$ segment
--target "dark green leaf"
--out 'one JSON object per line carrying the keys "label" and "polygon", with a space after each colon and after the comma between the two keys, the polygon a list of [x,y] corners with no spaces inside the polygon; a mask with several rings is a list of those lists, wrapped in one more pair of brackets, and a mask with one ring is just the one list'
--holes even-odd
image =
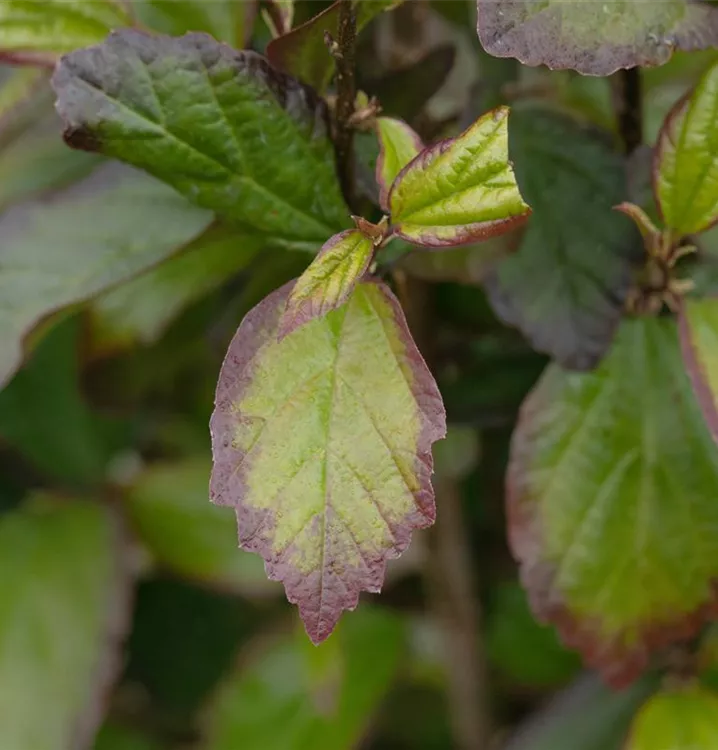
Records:
{"label": "dark green leaf", "polygon": [[67,55],[56,69],[52,82],[58,95],[58,109],[66,124],[65,137],[69,144],[80,149],[96,150],[144,169],[176,188],[196,203],[291,245],[316,251],[326,239],[347,224],[348,216],[337,182],[332,145],[326,136],[326,107],[311,90],[271,68],[264,58],[252,52],[237,52],[201,33],[178,38],[155,36],[129,30],[112,34],[103,45]]}
{"label": "dark green leaf", "polygon": [[487,292],[497,314],[508,324],[518,327],[537,350],[548,353],[565,366],[574,369],[589,369],[595,366],[609,346],[622,312],[624,298],[632,278],[632,262],[641,257],[642,247],[638,233],[631,221],[612,209],[625,198],[626,184],[622,158],[600,134],[582,127],[569,117],[540,108],[514,110],[510,128],[511,152],[520,189],[534,210],[517,253],[501,262],[487,278]]}
{"label": "dark green leaf", "polygon": [[707,429],[681,361],[675,320],[667,317],[626,320],[622,325],[610,354],[593,374],[568,373],[553,364],[523,406],[513,441],[507,481],[511,547],[519,561],[534,611],[555,623],[569,645],[580,649],[587,661],[618,685],[632,678],[646,666],[652,650],[694,634],[716,601],[715,579],[718,575],[718,537],[706,531],[718,527],[718,453]]}
{"label": "dark green leaf", "polygon": [[488,52],[499,57],[514,57],[526,65],[546,65],[552,69],[572,68],[584,74],[606,76],[620,69],[663,64],[668,61],[675,49],[691,50],[702,49],[718,44],[718,10],[692,0],[667,0],[663,2],[647,2],[643,0],[625,0],[621,2],[595,2],[591,0],[541,0],[478,0],[478,31],[482,44]]}

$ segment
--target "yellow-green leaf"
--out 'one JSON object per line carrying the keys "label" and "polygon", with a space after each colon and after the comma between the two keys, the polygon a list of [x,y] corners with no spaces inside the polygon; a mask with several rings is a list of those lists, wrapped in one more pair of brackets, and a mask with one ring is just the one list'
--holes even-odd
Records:
{"label": "yellow-green leaf", "polygon": [[64,53],[102,41],[111,30],[131,25],[128,7],[122,0],[3,0],[0,4],[0,55],[7,59],[22,62],[51,62]]}
{"label": "yellow-green leaf", "polygon": [[446,247],[472,243],[509,231],[525,221],[531,212],[520,193],[509,158],[508,147],[508,107],[501,107],[484,115],[458,137],[442,141],[425,149],[400,173],[390,192],[389,204],[393,234],[413,243],[430,247]]}
{"label": "yellow-green leaf", "polygon": [[424,146],[418,134],[408,125],[400,120],[381,116],[377,121],[377,132],[379,140],[380,152],[376,167],[376,177],[380,190],[380,204],[383,210],[389,211],[389,204],[388,199],[391,188],[398,174],[407,165],[423,150]]}
{"label": "yellow-green leaf", "polygon": [[661,692],[651,697],[642,707],[634,720],[626,750],[718,750],[718,695],[697,685],[690,685]]}
{"label": "yellow-green leaf", "polygon": [[438,388],[410,336],[400,306],[388,288],[373,282],[358,285],[345,305],[277,340],[279,323],[291,290],[291,283],[271,294],[245,318],[230,346],[217,386],[216,407],[211,422],[214,465],[211,482],[211,500],[236,509],[241,547],[263,555],[269,577],[283,581],[289,600],[297,604],[311,639],[318,643],[330,634],[344,609],[354,609],[361,590],[380,591],[388,558],[396,557],[407,548],[413,529],[427,527],[434,521],[431,444],[445,435],[445,414]]}
{"label": "yellow-green leaf", "polygon": [[316,318],[321,317],[344,304],[357,284],[361,281],[371,262],[375,250],[373,242],[358,230],[348,230],[330,239],[323,247],[312,263],[297,281],[288,298],[286,309],[279,327],[280,336],[286,336],[297,328]]}
{"label": "yellow-green leaf", "polygon": [[654,187],[657,201],[666,226],[681,235],[700,233],[718,221],[718,64],[714,64],[705,74],[693,93],[681,100],[668,115],[659,136],[655,152],[654,176]]}

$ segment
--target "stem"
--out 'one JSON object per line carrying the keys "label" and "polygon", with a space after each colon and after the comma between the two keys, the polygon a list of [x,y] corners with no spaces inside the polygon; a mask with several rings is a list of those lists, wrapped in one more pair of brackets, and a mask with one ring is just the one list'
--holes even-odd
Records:
{"label": "stem", "polygon": [[643,143],[643,120],[642,116],[643,102],[640,68],[633,68],[620,71],[614,78],[614,105],[618,122],[618,126],[626,154],[630,154]]}
{"label": "stem", "polygon": [[355,69],[357,24],[356,23],[356,12],[353,0],[341,0],[339,12],[338,33],[336,44],[331,47],[336,65],[336,86],[337,90],[335,143],[340,181],[349,206],[354,210],[356,205],[355,190],[353,145],[354,129],[351,120],[355,110],[356,92]]}

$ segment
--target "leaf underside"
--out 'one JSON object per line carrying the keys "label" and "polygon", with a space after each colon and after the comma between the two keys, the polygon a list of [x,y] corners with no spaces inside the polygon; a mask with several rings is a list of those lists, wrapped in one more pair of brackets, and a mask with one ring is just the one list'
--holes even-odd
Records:
{"label": "leaf underside", "polygon": [[347,225],[348,217],[336,176],[333,148],[327,136],[325,104],[310,89],[271,68],[265,59],[251,51],[236,51],[204,34],[195,33],[175,38],[126,30],[112,34],[103,45],[71,53],[62,59],[53,76],[53,85],[58,96],[57,108],[66,125],[65,138],[72,147],[101,152],[139,167],[168,183],[196,203],[285,243],[314,251],[330,236]]}
{"label": "leaf underside", "polygon": [[659,136],[654,154],[654,189],[656,200],[666,227],[681,235],[700,233],[718,221],[718,65],[714,65],[703,77],[694,92],[680,101],[667,116]]}
{"label": "leaf underside", "polygon": [[533,210],[516,253],[500,262],[486,279],[486,289],[493,308],[503,321],[520,329],[536,350],[547,353],[568,369],[586,370],[595,366],[608,348],[622,315],[624,299],[631,282],[633,265],[643,254],[640,236],[630,220],[612,209],[625,197],[625,172],[622,158],[600,132],[585,128],[568,116],[537,107],[513,110],[510,128],[511,152],[520,188]]}
{"label": "leaf underside", "polygon": [[283,581],[289,600],[297,604],[311,640],[319,643],[331,633],[343,610],[355,608],[361,590],[380,591],[387,560],[407,549],[413,529],[433,524],[435,510],[430,477],[432,469],[431,444],[445,435],[445,415],[438,389],[409,334],[399,304],[385,286],[363,282],[342,307],[277,341],[278,325],[293,285],[286,285],[269,296],[246,317],[231,344],[219,380],[211,426],[214,462],[210,496],[215,503],[236,508],[241,547],[262,554],[270,578]]}
{"label": "leaf underside", "polygon": [[545,65],[552,69],[573,69],[583,74],[606,76],[624,68],[661,65],[669,60],[675,49],[688,51],[707,48],[718,44],[718,9],[690,0],[633,0],[598,2],[591,0],[542,0],[478,0],[478,33],[482,44],[489,53],[499,57],[514,57],[527,66]]}
{"label": "leaf underside", "polygon": [[580,650],[586,660],[619,686],[642,672],[652,651],[696,633],[706,618],[717,613],[718,530],[718,455],[704,424],[681,361],[675,320],[663,318],[629,320],[623,323],[609,357],[591,374],[569,373],[552,364],[523,407],[512,443],[507,482],[507,496],[510,540],[535,612],[557,626],[567,644]]}
{"label": "leaf underside", "polygon": [[524,223],[531,212],[520,194],[508,156],[508,107],[500,107],[482,116],[461,135],[440,142],[425,149],[398,174],[391,189],[388,201],[391,214],[392,233],[408,242],[428,247],[449,247],[477,242],[503,233]]}

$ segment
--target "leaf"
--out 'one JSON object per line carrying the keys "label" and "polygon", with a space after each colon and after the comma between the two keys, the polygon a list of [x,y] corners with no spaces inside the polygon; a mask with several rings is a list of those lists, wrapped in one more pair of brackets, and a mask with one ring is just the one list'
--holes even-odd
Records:
{"label": "leaf", "polygon": [[258,653],[252,648],[249,663],[229,679],[209,707],[206,750],[235,750],[240,747],[268,750],[337,750],[356,746],[397,675],[406,635],[402,621],[395,615],[378,609],[364,608],[339,628],[334,638],[318,647],[309,646],[295,635],[271,643]]}
{"label": "leaf", "polygon": [[21,362],[23,340],[40,320],[63,307],[81,302],[154,266],[201,233],[213,221],[210,213],[190,205],[172,190],[151,178],[117,165],[106,165],[82,182],[64,191],[52,202],[18,205],[0,217],[0,300],[4,311],[0,323],[0,385],[5,383]]}
{"label": "leaf", "polygon": [[424,148],[422,141],[412,128],[400,120],[380,116],[377,120],[377,135],[379,140],[380,152],[376,167],[376,180],[380,188],[380,206],[385,211],[389,211],[389,192],[397,176],[403,168],[417,156]]}
{"label": "leaf", "polygon": [[203,458],[192,458],[182,462],[154,464],[140,474],[127,493],[126,507],[133,529],[140,539],[150,550],[160,564],[190,579],[249,596],[270,596],[279,592],[277,585],[267,581],[262,562],[258,557],[237,550],[237,540],[235,524],[231,516],[207,502],[207,485],[211,470],[211,463]]}
{"label": "leaf", "polygon": [[266,0],[266,4],[268,9],[268,15],[274,36],[279,36],[289,33],[292,27],[294,18],[294,0]]}
{"label": "leaf", "polygon": [[134,0],[133,6],[140,22],[154,31],[173,36],[180,36],[188,32],[206,32],[217,40],[239,49],[248,46],[257,10],[258,0],[213,0],[209,3],[205,0]]}
{"label": "leaf", "polygon": [[659,3],[631,0],[619,3],[598,3],[591,0],[577,0],[568,3],[563,0],[545,0],[539,3],[529,0],[478,0],[478,32],[482,45],[491,54],[500,57],[514,57],[527,66],[546,65],[552,70],[570,68],[587,75],[606,76],[625,68],[660,65],[668,61],[676,48],[687,51],[707,48],[718,44],[718,15],[715,9],[691,0],[668,0]]}
{"label": "leaf", "polygon": [[112,349],[117,346],[129,345],[137,341],[147,346],[157,341],[180,312],[194,302],[216,289],[230,278],[246,268],[267,243],[261,235],[215,224],[179,253],[157,267],[129,282],[109,291],[94,302],[91,309],[93,333],[100,349]]}
{"label": "leaf", "polygon": [[162,750],[158,744],[141,732],[133,730],[117,724],[107,723],[101,730],[98,735],[94,746],[94,750]]}
{"label": "leaf", "polygon": [[697,234],[718,222],[718,124],[718,63],[709,69],[692,94],[679,101],[667,117],[660,133],[654,154],[654,191],[665,225],[680,235]]}
{"label": "leaf", "polygon": [[278,343],[277,328],[292,287],[288,284],[265,299],[245,318],[231,344],[220,375],[211,426],[214,460],[211,488],[212,501],[236,508],[241,547],[262,554],[270,578],[283,581],[289,600],[297,604],[310,638],[317,644],[330,634],[344,609],[354,609],[361,590],[379,592],[387,559],[397,557],[408,546],[412,530],[433,524],[435,510],[430,479],[432,465],[431,444],[445,435],[445,418],[440,394],[408,331],[400,306],[386,286],[365,282],[357,286],[345,306],[307,324]]}
{"label": "leaf", "polygon": [[534,211],[517,253],[502,261],[487,278],[486,289],[495,312],[506,324],[518,327],[536,350],[547,353],[567,368],[582,370],[593,368],[608,348],[622,314],[624,299],[631,282],[633,263],[644,256],[640,236],[630,220],[612,209],[625,198],[626,183],[622,158],[599,132],[582,127],[569,117],[540,107],[514,111],[510,135],[518,182]]}
{"label": "leaf", "polygon": [[102,717],[104,698],[120,665],[120,644],[128,626],[130,584],[115,521],[103,505],[73,501],[57,502],[39,495],[20,510],[0,517],[0,644],[0,703],[3,717],[0,735],[2,747],[14,750],[82,750],[89,746]]}
{"label": "leaf", "polygon": [[297,281],[288,297],[286,308],[279,325],[279,336],[283,338],[301,326],[315,319],[323,317],[344,304],[366,273],[372,260],[375,248],[372,240],[357,230],[348,230],[331,238],[322,248],[309,267]]}
{"label": "leaf", "polygon": [[428,247],[442,247],[473,243],[506,232],[526,221],[531,211],[521,197],[508,156],[508,107],[501,107],[482,116],[463,133],[454,139],[447,139],[427,148],[402,170],[392,186],[389,198],[393,234],[409,242]]}
{"label": "leaf", "polygon": [[718,734],[716,722],[718,715],[718,695],[694,684],[661,692],[651,697],[640,710],[634,721],[625,750],[716,750],[718,746]]}
{"label": "leaf", "polygon": [[[268,59],[274,67],[297,78],[323,94],[328,87],[334,71],[334,61],[327,48],[325,41],[325,31],[333,38],[337,38],[341,2],[337,0],[326,9],[288,33],[273,40],[268,44],[266,52]],[[403,0],[354,0],[357,17],[357,31],[359,32],[379,13],[390,10],[403,2]]]}
{"label": "leaf", "polygon": [[718,298],[713,297],[702,299],[684,299],[679,318],[679,326],[681,345],[685,367],[688,373],[707,425],[715,440],[718,441],[718,408],[716,400],[718,392],[718,360],[715,346],[718,333]]}
{"label": "leaf", "polygon": [[596,667],[614,684],[624,684],[644,668],[652,651],[693,634],[716,606],[715,580],[718,574],[718,537],[706,531],[717,527],[718,454],[706,428],[681,362],[675,321],[669,318],[628,319],[622,325],[611,352],[596,371],[590,374],[568,373],[552,364],[523,406],[512,444],[507,480],[507,497],[511,547],[521,565],[522,581],[528,589],[534,612],[557,625],[567,645],[579,649],[588,663]]}
{"label": "leaf", "polygon": [[112,34],[103,45],[65,56],[56,70],[52,81],[58,96],[57,108],[66,123],[65,138],[71,146],[101,152],[142,168],[171,185],[198,204],[286,243],[313,251],[347,223],[348,215],[336,178],[333,149],[326,133],[326,107],[310,90],[273,69],[255,52],[236,52],[201,33],[178,38],[145,35],[132,29]]}
{"label": "leaf", "polygon": [[112,29],[132,25],[126,7],[121,0],[3,0],[0,6],[0,58],[14,62],[52,63],[63,53],[102,41]]}
{"label": "leaf", "polygon": [[80,339],[80,327],[76,318],[59,323],[39,344],[26,365],[0,393],[0,436],[16,448],[43,472],[61,481],[76,484],[97,484],[104,479],[105,469],[110,457],[110,448],[101,430],[100,422],[82,398],[79,387],[78,343]]}

